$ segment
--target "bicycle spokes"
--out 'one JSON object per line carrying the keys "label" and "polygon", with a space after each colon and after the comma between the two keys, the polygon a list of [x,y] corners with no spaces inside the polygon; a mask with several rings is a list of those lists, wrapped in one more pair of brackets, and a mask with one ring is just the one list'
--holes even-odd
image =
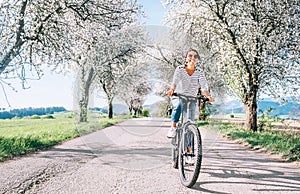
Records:
{"label": "bicycle spokes", "polygon": [[202,150],[201,137],[199,132],[196,126],[191,124],[187,126],[186,132],[182,138],[182,140],[179,147],[179,168],[180,176],[182,184],[188,187],[192,187],[195,183],[197,180],[200,171],[202,158]]}

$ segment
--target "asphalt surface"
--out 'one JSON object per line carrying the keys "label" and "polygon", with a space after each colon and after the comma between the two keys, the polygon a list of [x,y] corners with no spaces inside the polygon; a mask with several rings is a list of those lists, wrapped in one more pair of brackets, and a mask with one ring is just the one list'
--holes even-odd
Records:
{"label": "asphalt surface", "polygon": [[296,163],[286,162],[273,155],[253,150],[237,143],[228,140],[218,133],[209,129],[201,129],[204,149],[202,167],[197,183],[190,189],[181,185],[178,170],[171,168],[171,147],[170,140],[166,138],[170,123],[169,119],[155,118],[131,119],[122,123],[76,139],[68,141],[49,150],[13,160],[0,163],[0,193],[74,193],[206,193],[218,193],[222,194],[233,193],[300,193],[300,166]]}

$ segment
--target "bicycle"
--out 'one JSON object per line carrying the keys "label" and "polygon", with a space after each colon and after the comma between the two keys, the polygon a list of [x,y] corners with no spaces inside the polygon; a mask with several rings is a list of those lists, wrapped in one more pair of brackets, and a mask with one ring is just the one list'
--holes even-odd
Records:
{"label": "bicycle", "polygon": [[[188,114],[185,119],[182,110],[181,117],[181,121],[177,123],[176,132],[175,137],[171,139],[172,147],[172,164],[174,168],[179,169],[180,179],[182,184],[187,187],[190,188],[195,184],[198,178],[200,172],[202,160],[202,143],[201,134],[196,124],[188,119]],[[191,102],[197,102],[198,98],[204,102],[208,101],[208,98],[204,96],[196,97],[187,96],[180,94],[174,93],[173,96],[178,96],[182,102],[183,108],[187,108],[187,114],[189,113],[188,109]],[[188,157],[192,157],[195,162],[192,164],[187,162]]]}

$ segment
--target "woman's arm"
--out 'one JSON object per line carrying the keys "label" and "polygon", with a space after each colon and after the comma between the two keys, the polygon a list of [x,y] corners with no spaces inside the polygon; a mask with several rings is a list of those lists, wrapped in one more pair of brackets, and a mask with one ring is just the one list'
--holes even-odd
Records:
{"label": "woman's arm", "polygon": [[176,88],[176,86],[177,85],[173,84],[170,89],[171,90],[167,91],[167,95],[170,96],[172,96]]}
{"label": "woman's arm", "polygon": [[214,102],[214,100],[212,96],[210,95],[209,91],[203,91],[203,93],[209,100],[209,102]]}
{"label": "woman's arm", "polygon": [[173,80],[169,91],[167,91],[167,95],[169,96],[172,96],[176,88],[176,86],[180,79],[179,74],[179,68],[181,67],[177,67],[175,70],[173,77]]}
{"label": "woman's arm", "polygon": [[212,96],[210,94],[208,90],[208,84],[205,76],[203,72],[201,72],[199,80],[199,86],[200,84],[202,94],[206,96],[209,100],[209,102],[214,102],[214,100]]}

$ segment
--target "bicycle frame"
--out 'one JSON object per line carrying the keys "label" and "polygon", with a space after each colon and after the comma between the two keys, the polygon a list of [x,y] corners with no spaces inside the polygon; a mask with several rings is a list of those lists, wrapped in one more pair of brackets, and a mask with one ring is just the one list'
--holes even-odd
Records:
{"label": "bicycle frame", "polygon": [[[181,100],[182,106],[182,110],[181,117],[182,129],[181,127],[182,132],[180,138],[181,141],[183,141],[183,145],[186,145],[183,147],[187,148],[187,147],[189,143],[192,145],[193,143],[193,142],[189,142],[187,141],[193,138],[188,137],[187,130],[186,131],[187,127],[186,126],[191,123],[193,123],[193,119],[195,118],[190,118],[190,107],[192,102],[197,103],[198,98],[183,96],[185,95],[178,95]],[[189,156],[187,155],[193,156],[194,151],[192,146],[192,153],[193,154],[188,154],[186,149],[184,154],[186,156]],[[184,118],[184,112],[186,111],[186,114]],[[186,137],[187,138],[182,138],[182,137]],[[185,108],[186,110],[184,110]]]}
{"label": "bicycle frame", "polygon": [[[178,153],[180,141],[183,140],[184,145],[186,145],[185,138],[181,138],[183,137],[181,136],[186,134],[186,129],[185,131],[187,125],[193,123],[193,121],[188,119],[190,115],[188,114],[190,113],[189,108],[191,102],[196,102],[199,100],[201,100],[205,102],[208,101],[208,98],[204,96],[197,97],[193,97],[175,93],[173,95],[178,97],[182,102],[182,110],[181,115],[180,122],[177,123],[176,130],[176,135],[172,140],[171,142],[173,146],[172,154],[173,156],[173,166],[174,168],[178,168]],[[184,108],[186,108],[186,115],[184,118]],[[190,155],[193,156],[195,155]]]}
{"label": "bicycle frame", "polygon": [[[194,118],[189,119],[190,117],[190,103],[195,102],[199,99],[205,102],[209,100],[204,96],[200,97],[192,97],[179,94],[176,94],[179,98],[181,100],[182,106],[181,118],[177,125],[176,130],[176,136],[172,139],[172,143],[174,147],[172,148],[173,166],[174,168],[178,168],[178,164],[180,164],[179,168],[180,176],[182,184],[188,187],[192,187],[195,183],[198,177],[200,171],[201,165],[202,155],[202,151],[201,135],[199,129],[193,121]],[[185,168],[187,167],[181,166],[185,163],[182,157],[187,157],[191,156],[192,157],[196,156],[197,160],[195,166],[195,170],[191,178],[187,178],[185,174]],[[194,151],[195,143],[197,149],[196,155]],[[189,146],[192,150],[187,151]],[[195,142],[195,137],[197,141]],[[198,149],[200,145],[200,150]],[[186,112],[186,115],[183,113]]]}

